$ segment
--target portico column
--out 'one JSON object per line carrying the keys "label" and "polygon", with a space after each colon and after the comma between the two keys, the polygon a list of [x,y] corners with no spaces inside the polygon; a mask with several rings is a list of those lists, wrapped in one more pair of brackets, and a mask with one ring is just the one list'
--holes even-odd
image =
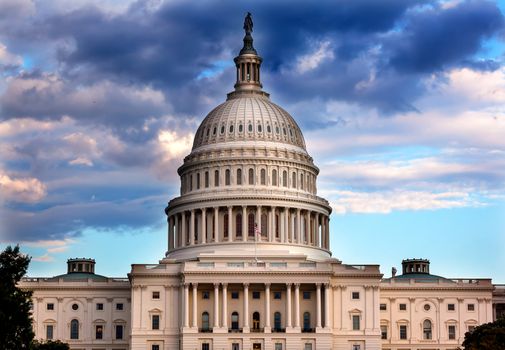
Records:
{"label": "portico column", "polygon": [[282,211],[280,209],[280,239],[282,243],[285,243],[285,217],[284,219],[285,213],[285,208],[283,208]]}
{"label": "portico column", "polygon": [[197,288],[198,284],[196,283],[192,283],[192,287],[193,291],[192,296],[192,304],[193,310],[192,315],[193,313],[192,326],[193,328],[197,328]]}
{"label": "portico column", "polygon": [[244,329],[248,329],[249,327],[249,297],[248,293],[249,289],[248,288],[249,284],[248,283],[244,283],[243,285],[244,291]]}
{"label": "portico column", "polygon": [[243,241],[247,241],[248,237],[247,236],[247,208],[248,207],[244,206],[242,208],[242,237]]}
{"label": "portico column", "polygon": [[291,235],[290,233],[291,239],[291,243],[296,243],[295,238],[295,224],[296,216],[294,215],[290,215],[290,227]]}
{"label": "portico column", "polygon": [[232,226],[232,206],[228,206],[228,242],[232,242],[232,237],[233,233]]}
{"label": "portico column", "polygon": [[270,301],[270,283],[265,283],[265,331],[270,331],[271,326],[271,322]]}
{"label": "portico column", "polygon": [[312,241],[311,237],[312,233],[311,227],[310,212],[307,210],[305,214],[305,223],[304,227],[305,233],[305,241],[310,245]]}
{"label": "portico column", "polygon": [[189,285],[188,283],[184,283],[184,319],[183,324],[185,328],[188,328],[189,326]]}
{"label": "portico column", "polygon": [[324,299],[325,305],[324,323],[324,327],[326,328],[329,328],[329,317],[330,313],[329,300],[329,292],[330,286],[329,284],[325,284],[324,288],[325,301]]}
{"label": "portico column", "polygon": [[218,226],[219,220],[219,207],[215,207],[214,210],[214,240],[215,242],[219,242],[219,224]]}
{"label": "portico column", "polygon": [[222,286],[222,291],[223,295],[222,300],[222,327],[224,328],[228,328],[227,319],[227,283],[223,283]]}
{"label": "portico column", "polygon": [[319,229],[319,213],[316,212],[315,217],[315,243],[316,247],[318,247],[320,246]]}
{"label": "portico column", "polygon": [[321,283],[316,283],[316,326],[317,328],[321,328]]}
{"label": "portico column", "polygon": [[195,209],[193,209],[191,210],[190,223],[190,245],[194,245],[195,243],[194,237],[195,233]]}
{"label": "portico column", "polygon": [[262,240],[261,239],[261,236],[263,236],[262,227],[261,212],[262,208],[261,206],[257,206],[256,215],[256,222],[258,230],[260,233],[260,237],[256,237],[256,231],[255,229],[254,235],[255,235],[254,239],[258,241]]}
{"label": "portico column", "polygon": [[202,208],[201,211],[202,211],[201,216],[202,217],[201,221],[201,227],[200,238],[201,236],[200,242],[203,244],[207,243],[206,242],[207,231],[206,214],[206,208]]}
{"label": "portico column", "polygon": [[219,283],[214,283],[214,327],[217,328],[219,327]]}
{"label": "portico column", "polygon": [[180,219],[179,214],[176,214],[175,217],[175,237],[174,248],[180,248],[181,244],[180,239]]}
{"label": "portico column", "polygon": [[302,244],[303,242],[302,231],[303,233],[301,222],[301,211],[298,207],[297,211],[296,222],[297,230],[297,234],[298,244]]}
{"label": "portico column", "polygon": [[272,217],[273,219],[273,208],[272,206],[268,212],[268,218],[267,216],[268,224],[268,234],[267,238],[268,242],[272,242],[273,230],[273,226],[274,228]]}
{"label": "portico column", "polygon": [[172,216],[171,215],[168,219],[169,226],[168,235],[169,246],[168,249],[169,251],[173,249],[174,247],[174,217]]}
{"label": "portico column", "polygon": [[286,328],[291,328],[292,326],[292,321],[291,312],[292,308],[291,303],[291,283],[287,283],[287,289],[286,293],[287,295],[286,300],[287,298],[286,315],[286,319],[287,323],[286,324]]}
{"label": "portico column", "polygon": [[186,224],[186,216],[185,212],[182,212],[182,219],[181,228],[182,226],[181,233],[181,245],[183,248],[186,244],[187,239]]}
{"label": "portico column", "polygon": [[300,328],[300,285],[299,283],[295,283],[295,326],[296,328]]}
{"label": "portico column", "polygon": [[290,212],[289,208],[285,208],[285,228],[286,232],[285,236],[286,242],[291,242],[291,237],[290,220],[289,215],[290,217]]}
{"label": "portico column", "polygon": [[330,241],[329,230],[330,222],[330,218],[328,215],[327,219],[326,232],[326,249],[330,249]]}

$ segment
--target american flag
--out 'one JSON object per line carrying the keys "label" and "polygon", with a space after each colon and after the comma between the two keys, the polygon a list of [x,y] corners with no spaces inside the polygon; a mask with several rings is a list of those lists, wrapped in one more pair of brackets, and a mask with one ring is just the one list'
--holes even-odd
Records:
{"label": "american flag", "polygon": [[257,224],[255,224],[255,234],[257,239],[261,240],[261,232]]}

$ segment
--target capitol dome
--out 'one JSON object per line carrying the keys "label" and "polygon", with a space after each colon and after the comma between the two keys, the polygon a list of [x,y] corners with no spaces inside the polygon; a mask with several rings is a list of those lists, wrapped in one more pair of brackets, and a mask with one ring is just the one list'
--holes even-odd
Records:
{"label": "capitol dome", "polygon": [[319,171],[307,151],[302,132],[293,117],[281,107],[270,101],[270,95],[262,89],[260,78],[261,57],[257,55],[250,33],[246,33],[242,50],[234,60],[236,68],[236,82],[226,101],[213,109],[203,120],[196,133],[191,153],[184,160],[184,164],[177,170],[181,180],[180,196],[171,200],[165,210],[169,225],[169,247],[165,259],[184,260],[199,259],[210,256],[235,256],[258,259],[273,259],[305,256],[309,260],[318,261],[328,259],[331,255],[329,248],[329,217],[331,210],[328,202],[317,195],[316,179]]}

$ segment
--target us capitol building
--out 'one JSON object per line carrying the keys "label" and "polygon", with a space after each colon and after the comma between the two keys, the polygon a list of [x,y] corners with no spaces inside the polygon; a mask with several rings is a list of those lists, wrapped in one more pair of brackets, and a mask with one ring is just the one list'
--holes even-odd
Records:
{"label": "us capitol building", "polygon": [[244,45],[236,59],[236,83],[225,101],[207,115],[197,130],[192,150],[178,171],[181,181],[180,196],[171,200],[165,210],[168,223],[168,252],[158,264],[133,264],[128,278],[110,278],[96,274],[94,259],[69,259],[67,273],[50,278],[24,278],[20,287],[33,291],[33,325],[37,339],[63,339],[72,349],[93,350],[166,350],[170,349],[213,350],[269,350],[300,349],[379,350],[456,349],[463,341],[465,332],[480,324],[491,321],[505,310],[505,286],[493,286],[490,279],[450,279],[431,274],[429,260],[411,259],[402,261],[402,273],[384,280],[378,265],[346,265],[331,255],[329,225],[331,208],[326,200],[317,195],[317,178],[319,170],[307,151],[302,132],[291,115],[270,100],[269,94],[262,90],[260,70],[262,61],[253,46],[251,17],[247,15],[244,25]]}

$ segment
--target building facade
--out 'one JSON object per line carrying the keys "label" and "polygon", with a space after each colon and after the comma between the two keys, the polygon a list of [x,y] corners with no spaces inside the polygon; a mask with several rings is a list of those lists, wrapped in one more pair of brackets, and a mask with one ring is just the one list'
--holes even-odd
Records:
{"label": "building facade", "polygon": [[236,67],[236,82],[226,101],[212,110],[202,122],[196,133],[192,150],[178,170],[181,181],[180,196],[171,200],[165,211],[168,223],[168,252],[158,264],[133,264],[128,280],[108,278],[94,274],[94,261],[87,259],[70,259],[67,274],[47,279],[24,278],[20,286],[34,291],[34,329],[38,338],[58,338],[70,343],[72,349],[93,350],[230,349],[234,350],[329,349],[354,350],[403,349],[457,349],[465,334],[473,326],[493,320],[491,280],[454,281],[429,274],[429,262],[422,260],[406,260],[402,275],[383,280],[378,265],[346,265],[331,255],[329,223],[331,208],[326,200],[317,195],[318,169],[307,151],[302,132],[290,114],[269,100],[269,94],[263,91],[260,76],[262,60],[253,47],[252,24],[248,15],[244,27],[246,31],[243,48],[234,60]]}

